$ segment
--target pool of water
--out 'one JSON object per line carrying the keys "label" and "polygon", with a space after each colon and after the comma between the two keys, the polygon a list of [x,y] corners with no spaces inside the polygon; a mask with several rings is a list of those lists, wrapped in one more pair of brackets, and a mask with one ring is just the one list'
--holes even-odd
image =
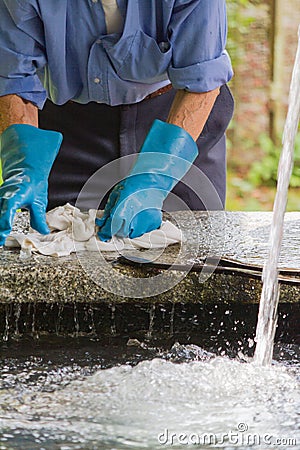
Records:
{"label": "pool of water", "polygon": [[21,449],[27,450],[44,449],[112,449],[211,448],[242,449],[271,448],[300,449],[299,421],[300,405],[300,347],[298,343],[276,343],[272,367],[258,367],[253,364],[250,354],[253,343],[249,338],[248,349],[239,350],[237,341],[231,342],[226,352],[211,348],[207,350],[194,343],[190,335],[189,342],[179,343],[174,337],[168,341],[154,336],[145,340],[123,336],[112,336],[105,338],[78,336],[74,338],[50,335],[41,335],[38,340],[26,335],[3,343],[1,355],[0,388],[0,450]]}

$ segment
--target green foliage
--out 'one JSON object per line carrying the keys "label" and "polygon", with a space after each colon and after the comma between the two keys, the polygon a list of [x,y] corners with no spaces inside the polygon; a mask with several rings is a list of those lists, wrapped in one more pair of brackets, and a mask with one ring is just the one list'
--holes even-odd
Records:
{"label": "green foliage", "polygon": [[251,16],[247,10],[254,1],[246,0],[227,0],[228,27],[228,31],[227,48],[232,60],[233,66],[236,66],[238,62],[243,56],[245,51],[243,46],[240,45],[243,36],[249,32],[249,27],[255,18]]}
{"label": "green foliage", "polygon": [[[280,155],[282,147],[277,147],[268,135],[263,134],[259,136],[259,143],[264,155],[262,159],[253,163],[249,172],[249,181],[255,186],[263,185],[268,186],[275,186],[277,179],[277,172]],[[298,133],[295,143],[294,158],[294,166],[290,182],[290,187],[300,187],[300,133]]]}

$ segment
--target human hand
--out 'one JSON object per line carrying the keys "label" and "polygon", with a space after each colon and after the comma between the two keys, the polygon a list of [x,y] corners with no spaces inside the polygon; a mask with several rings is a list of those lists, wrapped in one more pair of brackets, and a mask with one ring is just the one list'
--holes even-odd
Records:
{"label": "human hand", "polygon": [[197,145],[190,135],[180,127],[156,120],[153,124],[138,155],[137,160],[128,177],[117,184],[111,192],[102,218],[95,221],[100,228],[98,235],[100,239],[106,241],[111,239],[113,235],[134,238],[158,228],[161,224],[163,202],[171,190],[190,168],[198,153]]}
{"label": "human hand", "polygon": [[46,222],[46,214],[48,183],[48,177],[53,163],[59,150],[62,140],[62,136],[59,132],[42,130],[30,125],[18,124],[7,128],[1,135],[0,150],[3,183],[0,187],[0,247],[5,244],[6,237],[10,234],[15,214],[17,209],[22,208],[28,209],[30,213],[30,223],[32,228],[43,234],[49,233],[49,229]]}

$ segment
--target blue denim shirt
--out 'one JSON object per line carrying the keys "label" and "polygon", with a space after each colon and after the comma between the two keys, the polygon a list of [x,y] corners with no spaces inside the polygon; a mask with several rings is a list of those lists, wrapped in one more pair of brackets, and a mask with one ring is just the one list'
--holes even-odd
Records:
{"label": "blue denim shirt", "polygon": [[170,81],[176,89],[184,89],[196,92],[205,92],[225,84],[232,76],[231,62],[225,49],[227,29],[225,0],[117,0],[124,19],[123,33],[107,34],[103,9],[100,0],[0,0],[0,95],[16,94],[42,108],[47,96],[56,104],[62,104],[71,99],[80,103],[94,101],[113,105],[135,103]]}

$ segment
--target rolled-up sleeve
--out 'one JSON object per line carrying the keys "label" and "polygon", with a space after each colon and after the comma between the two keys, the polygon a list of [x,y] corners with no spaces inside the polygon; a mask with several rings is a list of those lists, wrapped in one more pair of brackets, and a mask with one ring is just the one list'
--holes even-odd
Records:
{"label": "rolled-up sleeve", "polygon": [[168,71],[168,75],[173,85],[177,89],[182,89],[194,92],[206,92],[214,89],[228,82],[233,77],[233,72],[229,56],[225,48],[227,36],[227,28],[226,5],[225,0],[178,0],[175,5],[169,28],[169,38],[172,49],[172,62]]}
{"label": "rolled-up sleeve", "polygon": [[31,102],[41,109],[47,97],[47,94],[37,74],[38,71],[43,69],[46,63],[45,51],[43,45],[43,28],[39,18],[30,2],[23,1],[23,5],[15,0],[0,0],[0,96],[11,94],[15,94]]}

